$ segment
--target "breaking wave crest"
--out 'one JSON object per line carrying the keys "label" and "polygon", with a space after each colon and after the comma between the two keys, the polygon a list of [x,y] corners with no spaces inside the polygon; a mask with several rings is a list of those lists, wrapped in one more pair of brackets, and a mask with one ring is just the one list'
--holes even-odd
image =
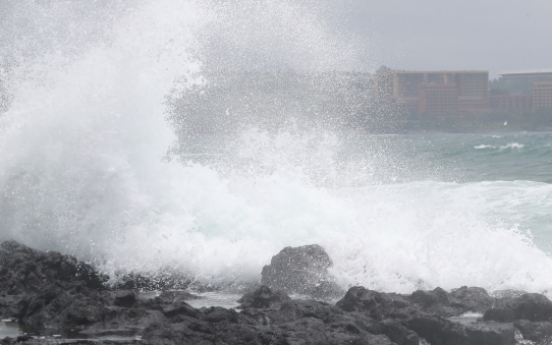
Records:
{"label": "breaking wave crest", "polygon": [[[233,18],[239,22],[239,4],[229,9],[212,4],[169,1],[142,1],[124,10],[97,14],[113,26],[101,40],[88,39],[89,31],[82,32],[84,45],[58,55],[47,49],[32,57],[27,54],[13,65],[12,105],[0,118],[0,239],[11,238],[37,248],[59,250],[90,262],[115,278],[126,271],[153,274],[169,270],[204,282],[257,281],[262,267],[284,246],[318,243],[325,247],[334,261],[333,273],[344,286],[360,284],[375,289],[405,292],[423,288],[476,285],[491,289],[517,288],[532,291],[548,291],[552,275],[552,259],[535,244],[529,223],[552,206],[550,184],[526,181],[457,183],[426,180],[398,180],[391,176],[402,170],[392,163],[393,150],[384,148],[360,149],[345,131],[327,126],[298,126],[290,115],[274,129],[250,123],[223,137],[176,137],[180,132],[166,124],[166,97],[205,83],[204,70],[223,62],[227,68],[238,57],[208,55],[200,38],[226,46],[230,52],[236,44],[243,52],[268,38],[262,35],[270,26],[244,41],[236,41],[244,28],[218,24],[217,18]],[[265,20],[284,20],[277,30],[285,30],[285,19],[293,23],[303,20],[304,31],[298,37],[287,31],[277,37],[282,46],[264,45],[247,58],[258,59],[259,65],[302,67],[306,61],[315,61],[317,68],[331,69],[339,62],[350,63],[351,54],[342,55],[342,41],[328,34],[312,15],[302,16],[307,5],[270,1]],[[305,41],[312,46],[323,46],[323,51],[301,51]],[[63,16],[76,10],[65,2]],[[244,2],[249,12],[261,10],[251,3]],[[288,40],[295,45],[291,53],[286,50]],[[166,152],[179,141],[179,151]],[[232,30],[228,38],[220,34]]]}

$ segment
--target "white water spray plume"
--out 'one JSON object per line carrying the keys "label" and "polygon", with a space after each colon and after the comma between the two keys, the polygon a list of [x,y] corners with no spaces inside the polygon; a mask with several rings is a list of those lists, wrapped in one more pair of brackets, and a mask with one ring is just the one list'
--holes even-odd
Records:
{"label": "white water spray plume", "polygon": [[[35,248],[60,251],[90,262],[113,278],[132,272],[153,276],[168,270],[205,283],[259,281],[262,267],[283,247],[317,243],[324,247],[335,262],[332,272],[344,287],[359,284],[373,289],[406,292],[419,288],[479,286],[492,290],[511,288],[545,292],[552,280],[552,259],[534,244],[529,229],[517,226],[504,214],[517,212],[519,204],[505,203],[497,214],[497,203],[516,194],[529,208],[540,195],[541,207],[551,207],[549,185],[524,181],[456,183],[442,180],[434,169],[418,180],[413,171],[427,167],[427,161],[401,162],[402,153],[384,144],[393,138],[372,136],[356,128],[360,108],[370,102],[358,68],[358,40],[337,27],[330,17],[335,8],[327,2],[297,1],[55,1],[18,0],[2,2],[0,91],[3,98],[0,119],[0,240],[14,239]],[[394,112],[383,109],[366,120],[369,128],[392,126]]]}

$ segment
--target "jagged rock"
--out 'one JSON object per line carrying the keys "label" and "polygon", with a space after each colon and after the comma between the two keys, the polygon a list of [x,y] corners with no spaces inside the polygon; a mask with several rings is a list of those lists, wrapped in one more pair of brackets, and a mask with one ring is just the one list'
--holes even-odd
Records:
{"label": "jagged rock", "polygon": [[328,272],[328,268],[332,267],[332,262],[329,256],[321,246],[317,245],[308,245],[299,247],[286,247],[276,255],[272,257],[271,264],[263,267],[262,274],[261,284],[265,285],[274,290],[281,290],[287,293],[295,293],[311,295],[315,297],[324,298],[333,298],[342,296],[344,292],[335,282],[333,277]]}
{"label": "jagged rock", "polygon": [[103,284],[107,281],[106,277],[99,274],[89,265],[78,261],[72,256],[63,255],[57,252],[40,252],[13,241],[7,241],[0,244],[0,293],[5,293],[12,295],[40,292],[52,286],[62,287],[66,289],[81,286],[91,289],[98,290],[105,289]]}
{"label": "jagged rock", "polygon": [[129,308],[133,306],[135,304],[136,300],[136,296],[134,292],[132,291],[128,291],[122,290],[124,291],[117,291],[115,294],[114,302],[113,303],[115,306]]}
{"label": "jagged rock", "polygon": [[552,302],[546,296],[539,294],[532,293],[530,294],[525,294],[515,299],[513,303],[514,316],[516,320],[523,319],[531,321],[550,321],[552,318]]}
{"label": "jagged rock", "polygon": [[336,303],[336,306],[345,311],[350,312],[363,312],[376,320],[382,320],[389,317],[400,318],[406,318],[412,312],[413,308],[412,304],[402,296],[391,293],[387,294],[367,289],[363,287],[352,287],[347,292],[343,298]]}
{"label": "jagged rock", "polygon": [[322,302],[311,300],[290,300],[292,301],[285,302],[279,310],[272,311],[270,315],[274,318],[277,323],[282,323],[295,321],[302,318],[311,317],[321,320],[325,322],[333,315],[337,315],[341,314],[341,310],[329,304]]}
{"label": "jagged rock", "polygon": [[297,320],[281,324],[280,328],[288,334],[288,341],[294,341],[295,343],[312,344],[321,344],[328,343],[328,338],[325,330],[325,326],[323,321],[319,319],[311,317],[305,317]]}
{"label": "jagged rock", "polygon": [[384,327],[382,333],[386,335],[392,342],[398,345],[420,345],[420,339],[417,333],[409,329],[404,326],[399,322],[395,321],[387,321],[383,323]]}
{"label": "jagged rock", "polygon": [[103,304],[100,300],[79,294],[73,295],[64,292],[57,294],[54,292],[47,292],[37,296],[29,301],[27,305],[22,307],[19,321],[36,329],[46,328],[55,329],[81,329],[99,322],[103,323],[107,317],[112,313],[107,306]]}
{"label": "jagged rock", "polygon": [[474,325],[466,326],[459,323],[455,323],[439,316],[420,313],[405,322],[405,326],[416,332],[421,337],[425,339],[432,345],[513,345],[515,342],[514,332],[513,328],[509,329],[501,328],[495,325]]}
{"label": "jagged rock", "polygon": [[419,290],[412,293],[407,299],[414,304],[423,311],[440,315],[441,316],[453,316],[462,313],[451,306],[451,303],[449,299],[449,294],[443,289],[439,287],[435,289],[430,291],[425,291]]}
{"label": "jagged rock", "polygon": [[447,292],[439,287],[431,291],[426,291],[418,290],[414,292],[409,296],[408,300],[416,304],[418,304],[426,308],[428,308],[437,305],[445,305],[449,307],[450,303]]}
{"label": "jagged rock", "polygon": [[463,328],[460,324],[456,324],[443,318],[433,315],[421,314],[410,319],[405,322],[405,326],[413,330],[421,337],[427,340],[431,345],[458,344],[464,344],[463,338],[466,336],[464,335]]}
{"label": "jagged rock", "polygon": [[203,298],[186,291],[162,291],[159,296],[156,297],[157,300],[167,303],[172,303],[176,302],[194,300]]}
{"label": "jagged rock", "polygon": [[[429,291],[417,291],[410,295],[378,292],[361,287],[351,287],[335,305],[315,300],[293,300],[286,293],[263,286],[241,298],[239,311],[217,307],[195,309],[184,301],[198,297],[183,291],[165,291],[156,296],[131,289],[117,290],[104,288],[102,277],[89,266],[55,252],[43,253],[10,241],[0,245],[0,288],[4,289],[0,295],[0,310],[3,317],[15,319],[30,330],[38,330],[46,336],[69,330],[91,337],[114,334],[122,330],[140,335],[143,339],[119,343],[162,344],[262,344],[285,345],[295,344],[414,345],[428,342],[432,345],[514,345],[515,332],[540,345],[547,344],[552,333],[552,324],[548,321],[552,313],[552,303],[546,297],[536,294],[492,298],[481,288],[465,287],[449,292],[439,288]],[[312,294],[326,282],[331,292],[333,282],[328,278],[327,269],[332,263],[320,246],[308,246],[297,248],[287,248],[273,258],[273,262],[263,270],[263,278],[297,292]],[[7,344],[60,344],[59,339],[29,337],[1,340]],[[444,316],[458,315],[467,311],[485,312],[484,321],[461,323],[454,318],[448,319]],[[71,340],[71,344],[112,344],[110,340]],[[514,327],[510,321],[521,318],[526,319],[516,322]]]}
{"label": "jagged rock", "polygon": [[468,287],[465,286],[448,292],[443,289],[438,287],[430,291],[424,291],[420,290],[416,291],[406,298],[411,302],[414,303],[417,307],[426,312],[439,315],[445,317],[458,316],[467,312],[474,312],[483,313],[490,308],[495,303],[495,299],[487,294],[485,289],[474,287]]}
{"label": "jagged rock", "polygon": [[236,302],[241,303],[241,308],[259,308],[280,309],[283,303],[292,300],[285,292],[280,291],[272,292],[270,288],[263,285],[258,289],[252,292],[246,294]]}
{"label": "jagged rock", "polygon": [[515,320],[544,321],[552,321],[552,302],[545,296],[541,294],[531,293],[527,293],[515,298],[509,297],[505,297],[497,299],[494,306],[486,310],[484,316],[484,320],[492,320],[500,322],[511,322]]}
{"label": "jagged rock", "polygon": [[200,312],[196,309],[192,307],[188,304],[184,302],[179,301],[166,307],[162,309],[163,314],[168,318],[173,319],[177,316],[183,315],[188,316],[193,318],[197,318],[200,316]]}
{"label": "jagged rock", "polygon": [[515,321],[514,325],[521,333],[523,335],[524,339],[532,341],[540,345],[549,344],[552,339],[552,323],[544,321],[545,322],[532,322],[525,320]]}
{"label": "jagged rock", "polygon": [[513,322],[515,319],[514,311],[512,309],[504,308],[491,308],[485,312],[483,316],[483,320],[488,321],[495,321],[505,323],[509,322]]}
{"label": "jagged rock", "polygon": [[492,307],[496,299],[490,296],[485,289],[478,287],[470,287],[464,286],[457,289],[453,289],[448,295],[449,300],[452,307],[459,309],[460,313],[457,315],[469,312],[474,312],[483,313],[487,310]]}
{"label": "jagged rock", "polygon": [[341,312],[343,313],[336,313],[329,316],[324,322],[332,329],[356,334],[362,332],[366,332],[372,334],[383,334],[385,329],[385,325],[378,321],[372,319],[362,313],[351,312],[353,313]]}
{"label": "jagged rock", "polygon": [[498,324],[491,322],[475,322],[466,326],[467,341],[466,345],[512,345],[516,344],[515,329],[509,325]]}
{"label": "jagged rock", "polygon": [[430,291],[418,291],[409,296],[404,297],[396,294],[382,293],[366,289],[362,287],[354,287],[349,289],[344,298],[336,303],[338,307],[347,312],[355,312],[367,315],[374,320],[380,320],[384,327],[380,332],[386,335],[397,344],[413,344],[419,340],[418,336],[423,338],[433,345],[506,345],[513,344],[514,338],[513,329],[508,330],[496,325],[485,323],[467,326],[451,321],[440,315],[446,307],[450,307],[449,295],[442,289]]}
{"label": "jagged rock", "polygon": [[2,320],[8,320],[17,321],[19,317],[19,305],[21,301],[25,299],[26,295],[6,295],[0,298],[0,308],[1,316]]}

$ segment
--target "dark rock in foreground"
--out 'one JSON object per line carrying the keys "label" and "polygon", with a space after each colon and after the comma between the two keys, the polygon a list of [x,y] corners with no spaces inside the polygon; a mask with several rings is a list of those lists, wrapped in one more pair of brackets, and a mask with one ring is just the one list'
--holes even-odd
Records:
{"label": "dark rock in foreground", "polygon": [[271,263],[263,268],[261,275],[262,276],[261,283],[275,290],[279,290],[289,293],[295,293],[309,295],[318,298],[336,298],[342,296],[344,292],[340,286],[335,282],[333,277],[328,273],[328,269],[332,266],[332,260],[321,246],[315,244],[298,247],[287,247],[282,250],[276,255],[272,257]]}
{"label": "dark rock in foreground", "polygon": [[36,293],[54,287],[66,289],[85,288],[100,290],[104,289],[104,284],[107,278],[100,275],[89,265],[78,261],[73,256],[62,255],[57,252],[50,252],[46,253],[29,248],[14,241],[6,241],[0,245],[0,290],[3,294],[14,295],[29,293]]}
{"label": "dark rock in foreground", "polygon": [[[360,287],[353,287],[335,304],[312,300],[293,300],[283,291],[278,291],[265,286],[246,294],[239,300],[241,307],[236,310],[217,307],[195,309],[185,301],[196,297],[184,291],[164,291],[156,297],[127,289],[113,291],[102,286],[104,279],[89,266],[78,262],[72,257],[53,252],[43,253],[12,242],[0,244],[0,311],[4,319],[12,319],[20,323],[31,335],[1,340],[1,344],[241,344],[291,345],[306,344],[399,345],[513,345],[523,338],[538,345],[549,344],[552,338],[552,302],[540,294],[524,294],[514,297],[491,297],[482,288],[464,287],[448,292],[439,288],[429,291],[417,291],[409,295],[379,292]],[[305,267],[319,266],[323,277],[330,262],[322,255],[318,264],[304,262]],[[466,313],[479,313],[479,317],[462,317]],[[287,272],[284,276],[297,277],[305,272],[294,275]],[[279,258],[274,267],[284,267]],[[127,338],[112,338],[123,333]],[[321,276],[314,274],[312,282]],[[294,281],[289,287],[298,287]],[[286,256],[292,259],[296,253]]]}
{"label": "dark rock in foreground", "polygon": [[281,291],[272,292],[270,288],[266,286],[261,286],[258,290],[246,294],[240,299],[237,302],[241,303],[241,308],[259,308],[280,309],[283,303],[287,302],[291,300],[287,294]]}

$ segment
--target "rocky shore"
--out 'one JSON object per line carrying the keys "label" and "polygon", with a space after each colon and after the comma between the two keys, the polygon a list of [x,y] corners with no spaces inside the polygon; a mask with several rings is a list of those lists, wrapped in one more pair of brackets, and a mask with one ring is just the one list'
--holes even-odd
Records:
{"label": "rocky shore", "polygon": [[[0,340],[0,344],[248,344],[284,345],[317,344],[387,345],[477,345],[550,344],[552,340],[552,301],[540,294],[519,293],[501,297],[490,296],[484,289],[476,287],[462,287],[449,292],[439,288],[429,291],[416,291],[409,295],[373,291],[359,286],[343,291],[327,271],[332,262],[322,247],[316,245],[284,249],[263,269],[261,286],[247,293],[239,300],[240,306],[234,310],[220,307],[194,308],[187,302],[198,297],[183,291],[161,291],[153,295],[135,290],[107,286],[105,277],[96,272],[93,267],[56,252],[41,252],[11,241],[0,244],[0,310],[4,324],[16,325],[22,331],[21,335]],[[291,299],[289,293],[298,293],[314,297],[307,299]]]}

